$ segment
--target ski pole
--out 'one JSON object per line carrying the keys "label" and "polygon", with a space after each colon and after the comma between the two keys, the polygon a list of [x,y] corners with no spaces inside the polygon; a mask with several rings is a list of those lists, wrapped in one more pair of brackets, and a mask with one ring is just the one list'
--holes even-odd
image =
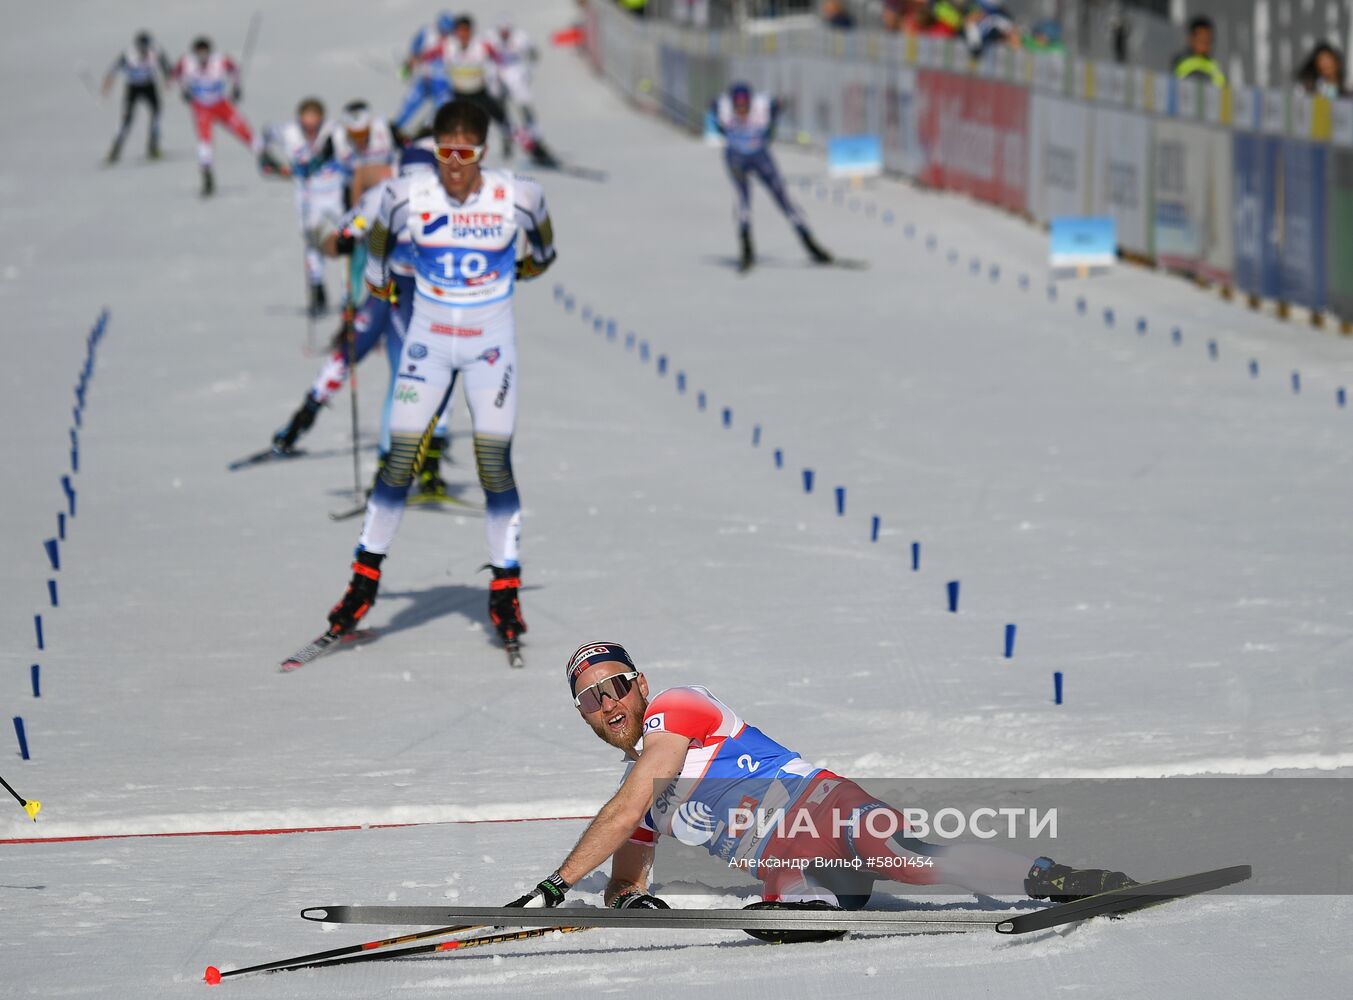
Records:
{"label": "ski pole", "polygon": [[207,966],[204,979],[208,984],[217,985],[224,979],[253,972],[276,971],[289,966],[301,968],[307,967],[304,963],[321,964],[324,960],[365,953],[381,948],[474,929],[483,925],[458,925],[440,928],[302,955],[223,972],[214,966]]}
{"label": "ski pole", "polygon": [[356,954],[325,961],[324,960],[293,965],[271,971],[293,971],[308,968],[336,966],[361,962],[393,959],[418,955],[463,950],[469,948],[549,936],[556,931],[563,933],[571,933],[590,929],[583,927],[559,927],[555,928],[537,928],[482,935],[425,945],[420,945],[382,953]]}
{"label": "ski pole", "polygon": [[36,800],[26,800],[16,792],[14,788],[0,775],[0,783],[19,803],[32,820],[36,823],[37,815],[41,808],[41,803]]}
{"label": "ski pole", "polygon": [[251,16],[244,45],[241,51],[241,62],[238,75],[239,85],[242,89],[261,25],[262,11],[255,11]]}
{"label": "ski pole", "polygon": [[354,261],[350,260],[347,275],[347,283],[344,306],[347,332],[347,351],[350,400],[354,482],[354,497],[361,498],[363,493],[360,465],[358,437],[358,423],[356,333],[354,320],[356,312],[356,299],[360,292],[361,285],[353,281],[352,265]]}

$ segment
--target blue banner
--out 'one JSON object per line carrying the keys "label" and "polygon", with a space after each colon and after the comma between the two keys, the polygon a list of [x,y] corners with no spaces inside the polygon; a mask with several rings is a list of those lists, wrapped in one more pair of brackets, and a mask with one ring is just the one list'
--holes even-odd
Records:
{"label": "blue banner", "polygon": [[1275,299],[1281,295],[1276,189],[1280,142],[1277,138],[1238,132],[1234,138],[1233,158],[1234,170],[1232,187],[1235,267],[1234,280],[1237,289],[1257,297]]}
{"label": "blue banner", "polygon": [[1324,145],[1294,140],[1284,140],[1280,151],[1282,203],[1280,267],[1283,300],[1323,312],[1326,303],[1325,258],[1325,217],[1327,149]]}

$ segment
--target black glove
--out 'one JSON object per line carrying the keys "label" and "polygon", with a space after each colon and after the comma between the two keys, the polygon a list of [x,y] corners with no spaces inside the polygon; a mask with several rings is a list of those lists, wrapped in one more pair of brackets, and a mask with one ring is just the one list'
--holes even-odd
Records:
{"label": "black glove", "polygon": [[232,103],[237,104],[242,100],[242,90],[240,86],[237,85],[231,89],[231,99]]}
{"label": "black glove", "polygon": [[569,886],[557,870],[542,881],[530,892],[507,904],[510,907],[537,907],[552,908],[562,903]]}
{"label": "black glove", "polygon": [[629,890],[617,896],[611,904],[611,908],[622,909],[671,909],[667,902],[660,898],[647,893],[642,893],[636,890]]}
{"label": "black glove", "polygon": [[515,275],[516,279],[522,281],[530,280],[543,274],[554,261],[556,255],[553,254],[542,263],[529,254],[516,262]]}

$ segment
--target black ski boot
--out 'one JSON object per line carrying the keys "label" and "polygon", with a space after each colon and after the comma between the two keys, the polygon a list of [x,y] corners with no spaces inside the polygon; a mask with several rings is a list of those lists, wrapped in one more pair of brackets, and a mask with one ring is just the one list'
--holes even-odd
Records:
{"label": "black ski boot", "polygon": [[215,189],[213,172],[211,167],[202,167],[202,177],[201,196],[205,198],[213,195]]}
{"label": "black ski boot", "polygon": [[[746,929],[746,933],[761,940],[776,944],[815,942],[820,942],[840,939],[846,935],[847,931],[783,929],[777,930]],[[750,904],[742,908],[749,910],[809,910],[842,912],[842,908],[824,900],[808,900],[806,901],[764,901]]]}
{"label": "black ski boot", "polygon": [[798,234],[803,245],[815,263],[824,264],[831,264],[834,260],[833,256],[816,242],[807,227],[799,227]]}
{"label": "black ski boot", "polygon": [[314,398],[312,394],[307,394],[302,406],[295,412],[286,426],[273,436],[273,451],[279,454],[291,454],[298,438],[313,425],[317,414],[323,404]]}
{"label": "black ski boot", "polygon": [[1057,864],[1047,857],[1040,857],[1035,860],[1025,880],[1025,890],[1032,899],[1048,899],[1055,903],[1068,902],[1110,890],[1134,886],[1140,884],[1121,872],[1096,869],[1074,869],[1068,866]]}
{"label": "black ski boot", "polygon": [[159,160],[163,157],[160,149],[158,136],[152,136],[148,141],[146,155],[149,160]]}
{"label": "black ski boot", "polygon": [[109,165],[117,163],[120,158],[122,142],[122,138],[120,135],[114,142],[106,156],[105,163]]}
{"label": "black ski boot", "polygon": [[327,296],[324,285],[319,283],[309,285],[309,301],[307,309],[308,316],[315,318],[324,315],[327,311]]}
{"label": "black ski boot", "polygon": [[518,597],[518,590],[521,585],[520,576],[520,567],[510,568],[491,566],[493,579],[490,585],[489,612],[492,621],[505,645],[515,644],[519,636],[527,631]]}
{"label": "black ski boot", "polygon": [[741,255],[739,260],[738,271],[744,273],[752,268],[755,258],[749,227],[744,225],[740,230]]}
{"label": "black ski boot", "polygon": [[345,594],[329,613],[328,620],[331,632],[342,634],[350,633],[376,600],[380,577],[380,567],[385,555],[359,550],[352,566],[353,574]]}

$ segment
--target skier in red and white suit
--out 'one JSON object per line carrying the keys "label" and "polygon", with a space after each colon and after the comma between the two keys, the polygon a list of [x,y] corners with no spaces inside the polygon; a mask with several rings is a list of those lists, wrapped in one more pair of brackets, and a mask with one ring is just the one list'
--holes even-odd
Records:
{"label": "skier in red and white suit", "polygon": [[[1067,899],[1135,883],[1120,872],[1069,869],[1046,858],[1033,859],[986,843],[930,844],[910,836],[904,815],[848,779],[814,766],[744,721],[703,686],[672,687],[649,699],[649,685],[620,644],[602,641],[581,645],[566,664],[566,676],[580,715],[602,740],[624,751],[628,764],[620,788],[598,813],[563,863],[531,892],[508,905],[553,906],[562,901],[568,888],[611,858],[611,877],[604,896],[609,906],[667,909],[667,903],[648,893],[648,877],[659,836],[673,836],[753,873],[763,882],[764,903],[783,907],[860,908],[867,902],[875,880],[956,885],[986,895],[1030,894],[1036,898]],[[783,823],[758,823],[751,817],[772,815],[783,809]],[[755,937],[781,934],[757,931]]]}
{"label": "skier in red and white suit", "polygon": [[254,137],[251,127],[233,106],[241,97],[239,69],[228,55],[213,52],[211,41],[203,36],[194,41],[191,52],[181,57],[175,67],[173,75],[193,113],[198,139],[198,159],[202,174],[202,194],[209,197],[214,191],[212,132],[213,123],[220,123],[254,151]]}

